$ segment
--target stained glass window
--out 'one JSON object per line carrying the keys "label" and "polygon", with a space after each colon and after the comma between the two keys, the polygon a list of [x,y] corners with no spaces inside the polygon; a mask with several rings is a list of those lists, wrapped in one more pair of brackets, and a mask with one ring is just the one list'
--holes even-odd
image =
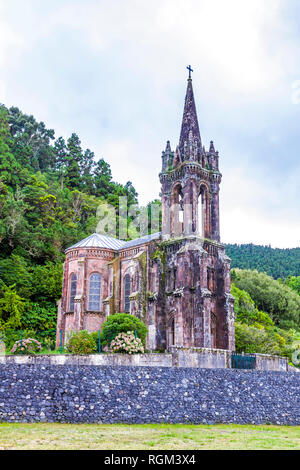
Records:
{"label": "stained glass window", "polygon": [[124,312],[126,313],[130,313],[130,299],[129,297],[131,293],[131,282],[130,275],[126,275],[124,279]]}
{"label": "stained glass window", "polygon": [[74,312],[74,305],[77,288],[77,278],[76,274],[72,274],[71,276],[70,283],[70,312]]}
{"label": "stained glass window", "polygon": [[88,310],[91,311],[100,311],[101,295],[101,275],[97,273],[93,273],[90,277],[89,286],[89,297]]}

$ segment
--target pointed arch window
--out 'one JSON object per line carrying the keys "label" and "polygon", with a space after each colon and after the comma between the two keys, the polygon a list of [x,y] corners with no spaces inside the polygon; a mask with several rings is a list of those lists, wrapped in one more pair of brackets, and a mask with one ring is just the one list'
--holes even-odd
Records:
{"label": "pointed arch window", "polygon": [[126,313],[130,313],[130,303],[131,285],[131,281],[130,276],[128,273],[124,278],[124,312]]}
{"label": "pointed arch window", "polygon": [[75,296],[76,296],[77,288],[77,278],[76,274],[72,274],[70,280],[70,303],[69,308],[70,312],[74,312]]}
{"label": "pointed arch window", "polygon": [[98,273],[94,273],[90,275],[89,286],[89,295],[88,310],[91,311],[100,311],[101,299],[101,275]]}

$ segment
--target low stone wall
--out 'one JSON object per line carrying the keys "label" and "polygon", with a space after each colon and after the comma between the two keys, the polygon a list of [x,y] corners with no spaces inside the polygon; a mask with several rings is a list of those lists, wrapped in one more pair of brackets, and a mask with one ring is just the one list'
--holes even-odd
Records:
{"label": "low stone wall", "polygon": [[258,370],[273,371],[289,371],[288,358],[284,357],[267,355],[260,354],[256,354],[256,369]]}
{"label": "low stone wall", "polygon": [[[89,365],[108,366],[112,367],[119,366],[167,367],[203,368],[214,369],[218,369],[231,368],[231,352],[224,350],[197,348],[193,348],[189,349],[173,347],[170,353],[160,354],[139,354],[135,355],[113,354],[78,355],[80,356],[67,355],[21,356],[0,356],[0,364],[20,364],[43,365]],[[284,371],[288,371],[288,359],[282,357],[256,354],[256,370]]]}
{"label": "low stone wall", "polygon": [[300,374],[281,372],[249,371],[226,369],[209,369],[170,367],[122,367],[63,365],[37,365],[6,363],[0,365],[0,421],[7,422],[113,423],[182,423],[205,424],[226,423],[300,425]]}
{"label": "low stone wall", "polygon": [[231,368],[231,352],[226,350],[213,349],[199,348],[189,348],[171,347],[171,352],[173,356],[173,365],[179,367],[211,368],[213,369],[226,368]]}
{"label": "low stone wall", "polygon": [[0,356],[0,364],[31,365],[55,365],[98,366],[108,366],[112,368],[117,366],[146,367],[173,367],[173,354],[138,354],[134,355],[116,354],[75,355],[61,354],[63,355],[47,355],[25,356]]}

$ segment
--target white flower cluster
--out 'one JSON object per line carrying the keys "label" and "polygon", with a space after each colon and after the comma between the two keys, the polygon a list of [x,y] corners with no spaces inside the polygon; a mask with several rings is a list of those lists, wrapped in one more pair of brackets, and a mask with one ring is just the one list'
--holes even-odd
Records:
{"label": "white flower cluster", "polygon": [[27,353],[29,354],[33,354],[41,350],[42,350],[42,346],[40,342],[32,338],[29,338],[17,341],[16,341],[11,351],[12,353],[17,354],[21,352]]}
{"label": "white flower cluster", "polygon": [[144,348],[142,342],[139,338],[135,338],[134,332],[130,332],[124,333],[119,333],[115,339],[111,342],[110,349],[115,353],[122,353],[129,354],[144,353]]}

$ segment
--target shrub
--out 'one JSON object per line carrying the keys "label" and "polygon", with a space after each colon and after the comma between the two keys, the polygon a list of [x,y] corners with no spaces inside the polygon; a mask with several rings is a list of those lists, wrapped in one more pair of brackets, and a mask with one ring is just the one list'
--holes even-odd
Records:
{"label": "shrub", "polygon": [[97,351],[97,348],[93,336],[85,330],[81,330],[72,334],[68,341],[66,349],[69,352],[73,354],[91,354]]}
{"label": "shrub", "polygon": [[52,351],[56,350],[55,349],[56,344],[55,339],[54,339],[50,337],[45,337],[47,338],[43,339],[42,344],[43,345],[45,349]]}
{"label": "shrub", "polygon": [[[99,331],[97,331],[90,333],[90,334],[93,339],[96,346],[96,351],[100,352],[99,349]],[[101,350],[102,348],[103,336],[101,333],[100,337],[101,343]]]}
{"label": "shrub", "polygon": [[35,339],[31,338],[27,338],[22,340],[16,341],[11,351],[14,354],[24,354],[33,355],[42,350],[42,346],[40,342]]}
{"label": "shrub", "polygon": [[146,336],[148,331],[146,326],[141,320],[134,316],[129,314],[124,313],[120,313],[109,316],[107,320],[103,323],[102,327],[102,331],[103,345],[110,345],[119,333],[126,333],[129,331],[134,332],[136,331],[137,336],[145,347]]}
{"label": "shrub", "polygon": [[[7,350],[10,351],[16,342],[20,340],[21,338],[21,330],[17,330],[5,329],[5,330],[1,332],[2,341],[4,341]],[[33,330],[23,330],[23,339],[28,339],[34,337],[36,337],[36,332]]]}
{"label": "shrub", "polygon": [[0,356],[5,355],[6,351],[5,340],[4,336],[0,331]]}
{"label": "shrub", "polygon": [[292,353],[295,348],[295,337],[292,331],[289,332],[275,327],[265,327],[259,324],[249,325],[237,322],[235,326],[236,350],[237,352],[269,354],[272,355],[277,355],[291,357]]}
{"label": "shrub", "polygon": [[232,282],[231,288],[231,292],[235,299],[234,307],[235,317],[237,322],[244,323],[248,325],[253,325],[256,323],[266,326],[274,326],[274,323],[268,314],[257,309],[254,302],[251,297],[247,292],[236,287],[237,286]]}
{"label": "shrub", "polygon": [[240,270],[236,269],[232,273],[235,286],[239,289],[248,292],[254,302],[257,309],[267,313],[278,327],[284,329],[299,329],[300,323],[300,296],[289,287],[275,280],[266,274],[248,270]]}
{"label": "shrub", "polygon": [[144,348],[142,342],[139,338],[135,339],[135,336],[133,332],[128,331],[127,333],[119,333],[115,339],[111,343],[110,347],[113,353],[118,353],[133,354],[140,353],[144,353]]}

